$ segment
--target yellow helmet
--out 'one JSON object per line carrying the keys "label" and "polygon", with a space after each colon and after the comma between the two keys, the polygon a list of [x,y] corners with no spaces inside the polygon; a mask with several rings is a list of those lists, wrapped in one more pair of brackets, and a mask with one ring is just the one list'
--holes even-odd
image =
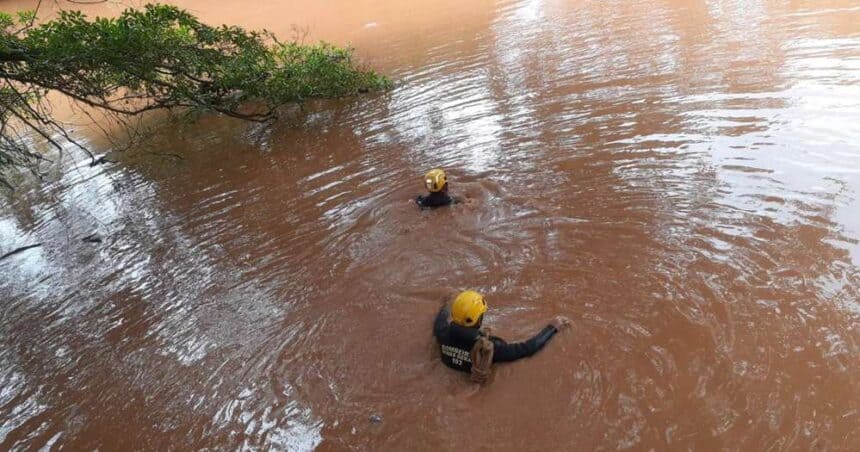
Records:
{"label": "yellow helmet", "polygon": [[453,322],[458,325],[469,327],[476,325],[482,316],[487,310],[487,305],[482,295],[477,292],[471,290],[467,290],[460,293],[453,301],[451,314]]}
{"label": "yellow helmet", "polygon": [[446,175],[444,170],[436,168],[429,171],[424,177],[425,185],[430,192],[438,192],[443,189],[447,182]]}

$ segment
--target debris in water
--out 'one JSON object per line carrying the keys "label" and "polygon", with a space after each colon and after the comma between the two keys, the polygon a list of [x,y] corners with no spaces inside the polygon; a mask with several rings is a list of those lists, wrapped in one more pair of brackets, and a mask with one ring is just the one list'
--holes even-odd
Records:
{"label": "debris in water", "polygon": [[103,239],[101,235],[97,233],[94,233],[87,236],[83,237],[82,241],[89,243],[102,243]]}
{"label": "debris in water", "polygon": [[38,244],[34,244],[21,247],[15,249],[0,256],[0,260],[4,259],[11,256],[33,248],[40,247],[42,243],[36,243]]}
{"label": "debris in water", "polygon": [[383,419],[381,415],[377,414],[372,414],[369,419],[371,423],[376,424],[378,424],[382,423]]}

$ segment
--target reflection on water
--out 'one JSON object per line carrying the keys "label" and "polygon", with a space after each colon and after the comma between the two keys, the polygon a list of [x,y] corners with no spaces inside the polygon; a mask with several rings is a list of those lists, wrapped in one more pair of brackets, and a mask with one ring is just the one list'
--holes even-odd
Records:
{"label": "reflection on water", "polygon": [[[0,261],[0,296],[5,302],[0,327],[0,449],[224,448],[309,450],[452,449],[470,445],[515,450],[544,448],[625,449],[857,450],[860,445],[859,325],[860,204],[860,8],[850,2],[752,2],[512,0],[495,4],[361,2],[351,6],[266,4],[266,15],[248,14],[234,2],[179,2],[215,21],[234,20],[287,35],[293,23],[309,23],[311,36],[353,41],[361,54],[400,81],[390,93],[316,105],[262,133],[253,126],[215,118],[169,128],[119,166],[71,169],[58,181],[20,190],[0,210],[0,253],[35,242],[43,245]],[[558,313],[574,318],[574,328],[529,361],[498,367],[493,385],[478,392],[439,363],[428,325],[444,296],[466,286],[488,293],[490,321],[506,337],[524,336]],[[453,191],[469,200],[448,210],[420,213],[409,200],[420,191],[420,174],[436,165],[450,169]],[[104,239],[100,245],[81,241],[95,231]],[[270,25],[276,11],[296,18]]]}

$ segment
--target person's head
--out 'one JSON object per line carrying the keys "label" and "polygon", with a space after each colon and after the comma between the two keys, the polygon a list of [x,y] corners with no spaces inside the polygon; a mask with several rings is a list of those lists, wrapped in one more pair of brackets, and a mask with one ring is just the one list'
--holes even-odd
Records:
{"label": "person's head", "polygon": [[424,183],[429,192],[433,193],[442,192],[446,192],[448,188],[446,175],[443,169],[433,169],[426,173],[424,177]]}
{"label": "person's head", "polygon": [[465,327],[476,328],[480,328],[484,314],[488,308],[483,296],[479,293],[471,290],[467,290],[460,293],[454,300],[452,304],[451,315],[453,323]]}

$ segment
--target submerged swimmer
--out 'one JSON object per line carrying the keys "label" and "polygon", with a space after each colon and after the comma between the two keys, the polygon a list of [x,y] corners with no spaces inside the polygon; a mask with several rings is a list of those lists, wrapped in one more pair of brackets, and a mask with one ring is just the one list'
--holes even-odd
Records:
{"label": "submerged swimmer", "polygon": [[[487,310],[487,305],[482,295],[470,290],[460,293],[454,300],[449,314],[447,306],[443,306],[434,321],[434,334],[440,345],[442,361],[451,368],[465,372],[471,372],[474,380],[483,382],[488,376],[490,364],[497,362],[509,362],[534,355],[560,330],[568,326],[570,322],[566,317],[557,317],[533,337],[523,342],[509,343],[498,337],[490,335],[481,329],[484,314]],[[479,363],[479,369],[473,369],[473,363],[476,359]]]}
{"label": "submerged swimmer", "polygon": [[459,202],[456,198],[452,197],[448,194],[448,184],[445,172],[441,169],[431,169],[424,177],[424,183],[429,193],[428,195],[421,195],[416,198],[416,203],[422,208],[432,208],[450,205]]}

